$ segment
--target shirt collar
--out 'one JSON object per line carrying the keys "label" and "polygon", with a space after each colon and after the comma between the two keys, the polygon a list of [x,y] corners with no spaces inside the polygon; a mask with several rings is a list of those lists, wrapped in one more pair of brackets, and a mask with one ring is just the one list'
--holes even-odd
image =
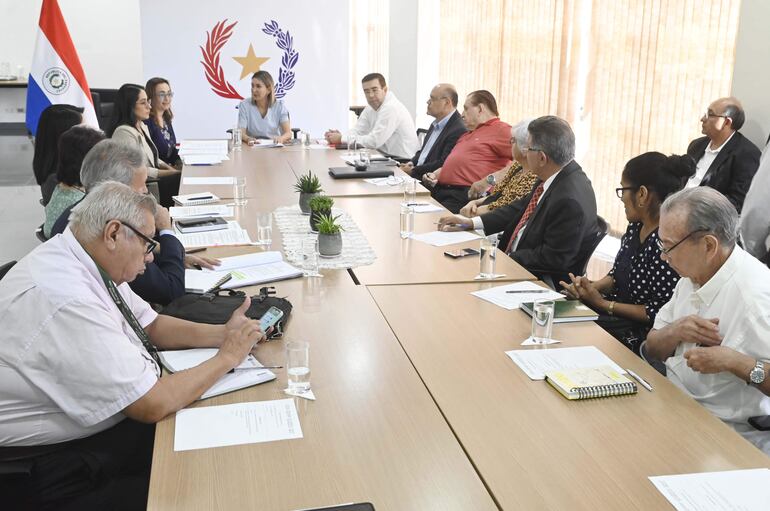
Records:
{"label": "shirt collar", "polygon": [[485,122],[478,125],[473,131],[475,131],[485,126],[490,125],[497,122],[500,122],[500,119],[497,117],[493,117],[493,118]]}
{"label": "shirt collar", "polygon": [[694,295],[698,297],[705,305],[710,306],[720,291],[727,283],[737,271],[740,265],[743,254],[743,250],[736,245],[731,254],[725,262],[709,280],[694,292]]}
{"label": "shirt collar", "polygon": [[716,149],[710,149],[710,140],[705,149],[705,153],[714,154],[718,154],[737,132],[734,131],[726,141]]}
{"label": "shirt collar", "polygon": [[543,184],[543,193],[545,193],[552,184],[556,177],[563,169],[560,169],[546,180]]}
{"label": "shirt collar", "polygon": [[69,248],[78,260],[99,283],[103,285],[103,281],[93,258],[88,254],[80,243],[76,238],[68,226],[67,226],[62,234],[63,239],[68,248]]}
{"label": "shirt collar", "polygon": [[434,130],[442,130],[446,125],[449,121],[449,120],[455,112],[453,111],[440,120],[436,120],[432,123]]}

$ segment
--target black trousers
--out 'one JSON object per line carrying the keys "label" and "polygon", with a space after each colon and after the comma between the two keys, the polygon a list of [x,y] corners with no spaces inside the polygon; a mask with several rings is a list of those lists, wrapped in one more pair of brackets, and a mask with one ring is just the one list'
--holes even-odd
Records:
{"label": "black trousers", "polygon": [[80,510],[146,510],[155,426],[139,423],[127,418],[116,426],[90,437],[55,446],[53,451],[17,461],[12,463],[29,465],[25,473],[1,473],[4,462],[0,462],[0,507],[6,510],[55,510],[59,511]]}
{"label": "black trousers", "polygon": [[446,208],[453,214],[458,214],[461,208],[465,206],[469,202],[468,193],[470,187],[457,186],[453,185],[444,185],[436,184],[432,192],[432,197]]}

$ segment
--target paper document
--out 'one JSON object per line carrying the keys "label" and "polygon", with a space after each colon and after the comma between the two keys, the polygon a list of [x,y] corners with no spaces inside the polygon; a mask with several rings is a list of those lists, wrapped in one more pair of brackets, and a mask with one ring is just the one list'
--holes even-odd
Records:
{"label": "paper document", "polygon": [[217,165],[229,159],[226,155],[212,154],[186,154],[181,156],[182,159],[185,165]]}
{"label": "paper document", "polygon": [[284,261],[280,252],[273,251],[221,258],[222,264],[215,270],[198,270],[186,269],[185,274],[185,291],[192,293],[203,293],[215,286],[217,282],[229,273],[233,277],[221,287],[228,289],[293,278],[302,276],[302,271]]}
{"label": "paper document", "polygon": [[180,142],[179,155],[194,154],[217,154],[226,156],[228,152],[228,139],[219,139],[215,140],[183,140]]}
{"label": "paper document", "polygon": [[235,245],[250,245],[252,242],[246,230],[242,229],[236,221],[230,221],[227,229],[221,230],[182,234],[177,232],[176,236],[186,249],[194,247],[199,247]]}
{"label": "paper document", "polygon": [[390,177],[376,178],[368,178],[363,180],[370,184],[381,187],[390,186],[400,186],[407,178],[403,176],[388,176]]}
{"label": "paper document", "polygon": [[[495,287],[483,290],[471,292],[471,294],[508,310],[518,309],[521,303],[561,298],[564,298],[564,295],[531,282],[519,282]],[[533,293],[524,292],[520,293],[509,293],[506,291],[538,291]]]}
{"label": "paper document", "polygon": [[621,374],[627,373],[596,347],[592,346],[582,346],[580,347],[539,349],[516,350],[507,351],[506,354],[533,380],[544,380],[546,371],[585,368],[590,368],[600,366],[609,366]]}
{"label": "paper document", "polygon": [[419,203],[412,203],[412,207],[415,213],[421,213],[442,212],[446,210],[442,207],[425,202]]}
{"label": "paper document", "polygon": [[232,206],[220,205],[207,205],[205,206],[173,206],[169,208],[170,216],[175,219],[204,216],[234,217],[234,210]]}
{"label": "paper document", "polygon": [[236,182],[234,177],[183,177],[182,183],[186,185],[232,185]]}
{"label": "paper document", "polygon": [[444,231],[433,231],[425,233],[413,235],[411,238],[417,241],[423,242],[437,247],[466,242],[479,239],[478,235],[472,231],[442,232]]}
{"label": "paper document", "polygon": [[268,148],[275,147],[284,147],[284,144],[279,143],[275,143],[274,141],[266,139],[258,139],[253,146],[254,147]]}
{"label": "paper document", "polygon": [[770,504],[770,468],[754,469],[649,477],[651,481],[677,511],[765,511]]}
{"label": "paper document", "polygon": [[176,415],[174,446],[174,451],[180,451],[301,438],[303,436],[294,400],[290,398],[278,400],[232,404],[179,410]]}

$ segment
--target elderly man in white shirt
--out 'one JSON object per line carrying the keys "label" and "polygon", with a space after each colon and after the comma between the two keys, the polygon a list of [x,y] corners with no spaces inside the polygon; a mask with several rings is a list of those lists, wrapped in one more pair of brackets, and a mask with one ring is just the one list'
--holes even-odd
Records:
{"label": "elderly man in white shirt", "polygon": [[333,129],[326,132],[325,137],[330,144],[337,144],[355,140],[356,144],[369,148],[376,149],[385,154],[405,159],[409,159],[416,153],[420,146],[416,133],[415,125],[406,107],[398,100],[393,92],[389,91],[384,76],[378,73],[372,73],[365,76],[362,80],[362,85],[368,104],[361,114],[355,127],[349,133],[345,139],[338,130]]}
{"label": "elderly man in white shirt", "polygon": [[[0,281],[0,322],[3,326],[0,360],[0,463],[16,463],[31,474],[20,484],[3,488],[3,505],[15,509],[138,509],[146,504],[153,431],[151,425],[191,403],[245,358],[256,343],[264,338],[257,322],[244,317],[250,302],[248,298],[225,325],[204,325],[157,314],[127,286],[153,258],[156,204],[152,196],[135,193],[126,185],[110,181],[96,186],[73,211],[66,231],[33,250]],[[195,368],[161,378],[156,348],[219,347],[217,355]]]}
{"label": "elderly man in white shirt", "polygon": [[756,430],[746,422],[750,416],[770,414],[770,380],[767,376],[770,358],[770,270],[735,244],[738,216],[730,200],[710,187],[698,187],[681,191],[669,197],[661,207],[659,235],[662,256],[681,276],[670,301],[662,307],[648,336],[644,350],[646,356],[665,361],[667,378],[766,453],[770,454],[770,432]]}

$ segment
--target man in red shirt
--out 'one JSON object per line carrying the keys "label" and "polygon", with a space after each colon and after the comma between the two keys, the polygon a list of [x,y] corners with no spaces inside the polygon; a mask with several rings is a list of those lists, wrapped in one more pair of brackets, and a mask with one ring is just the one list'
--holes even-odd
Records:
{"label": "man in red shirt", "polygon": [[461,136],[442,167],[423,176],[423,183],[432,189],[432,196],[452,213],[457,213],[467,203],[469,187],[475,182],[509,165],[512,159],[511,136],[511,126],[500,120],[496,101],[493,95],[485,90],[478,90],[469,94],[464,102],[462,118],[469,131]]}

